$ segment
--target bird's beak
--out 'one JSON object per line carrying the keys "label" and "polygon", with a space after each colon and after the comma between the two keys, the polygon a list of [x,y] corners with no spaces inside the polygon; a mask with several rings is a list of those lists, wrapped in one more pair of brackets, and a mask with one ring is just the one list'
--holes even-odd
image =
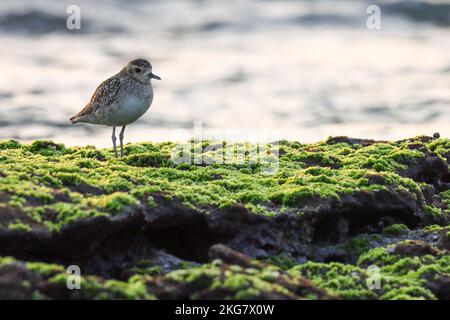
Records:
{"label": "bird's beak", "polygon": [[152,78],[155,79],[160,80],[162,79],[158,76],[152,73],[148,74],[148,76],[151,80]]}

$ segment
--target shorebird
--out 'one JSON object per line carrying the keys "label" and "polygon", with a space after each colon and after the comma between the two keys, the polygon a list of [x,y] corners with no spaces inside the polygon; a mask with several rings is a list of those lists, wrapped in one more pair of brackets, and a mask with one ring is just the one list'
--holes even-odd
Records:
{"label": "shorebird", "polygon": [[128,63],[120,72],[101,83],[95,91],[89,103],[77,114],[69,119],[73,124],[77,122],[112,126],[112,141],[116,160],[118,156],[115,131],[117,126],[122,126],[119,136],[120,142],[120,154],[123,158],[123,144],[124,132],[127,125],[133,123],[138,119],[147,111],[151,104],[153,99],[153,89],[151,83],[151,79],[156,79],[161,80],[161,78],[152,72],[152,66],[150,62],[144,59],[137,59]]}

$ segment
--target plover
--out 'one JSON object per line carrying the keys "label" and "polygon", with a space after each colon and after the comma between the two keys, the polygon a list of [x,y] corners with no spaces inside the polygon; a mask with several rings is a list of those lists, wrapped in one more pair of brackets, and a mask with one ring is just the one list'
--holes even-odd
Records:
{"label": "plover", "polygon": [[144,59],[137,59],[128,63],[120,72],[101,83],[95,91],[89,103],[77,114],[69,119],[73,124],[78,122],[104,125],[113,127],[112,134],[112,139],[116,160],[118,156],[115,131],[117,126],[122,126],[119,136],[120,142],[120,154],[123,158],[123,144],[124,132],[127,125],[133,123],[145,113],[151,105],[153,98],[153,89],[151,83],[151,79],[156,79],[161,80],[161,78],[152,72],[152,66],[150,62]]}

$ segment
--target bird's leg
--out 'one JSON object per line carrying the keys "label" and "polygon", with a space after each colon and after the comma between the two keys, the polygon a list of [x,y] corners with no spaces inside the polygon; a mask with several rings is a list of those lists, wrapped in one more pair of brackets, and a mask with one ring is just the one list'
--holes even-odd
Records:
{"label": "bird's leg", "polygon": [[118,154],[117,150],[116,141],[115,131],[116,127],[114,125],[113,128],[112,135],[112,139],[114,150],[116,160],[118,158]]}
{"label": "bird's leg", "polygon": [[123,145],[124,133],[126,126],[123,126],[119,135],[120,143],[120,154],[122,158],[123,156]]}

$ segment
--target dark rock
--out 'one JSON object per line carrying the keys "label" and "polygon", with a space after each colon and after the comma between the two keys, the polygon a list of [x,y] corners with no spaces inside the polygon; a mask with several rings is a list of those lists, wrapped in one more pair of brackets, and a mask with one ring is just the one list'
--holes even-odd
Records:
{"label": "dark rock", "polygon": [[221,244],[211,246],[209,250],[209,256],[210,260],[219,259],[228,264],[232,264],[242,266],[240,267],[248,268],[252,266],[252,259],[249,257],[226,246]]}
{"label": "dark rock", "polygon": [[382,142],[384,141],[377,141],[370,139],[366,139],[352,138],[345,136],[338,136],[336,137],[331,137],[326,140],[327,144],[347,143],[351,145],[355,145],[356,144],[364,146],[368,146],[373,144],[375,143]]}
{"label": "dark rock", "polygon": [[101,195],[105,193],[103,190],[97,187],[88,184],[86,183],[82,182],[77,184],[69,186],[69,188],[73,191],[78,192],[84,194]]}
{"label": "dark rock", "polygon": [[400,173],[401,175],[412,179],[418,182],[422,182],[433,185],[437,190],[447,189],[450,185],[450,174],[447,161],[441,158],[438,154],[434,153],[428,151],[425,156],[414,163],[409,165],[405,173]]}
{"label": "dark rock", "polygon": [[435,256],[439,254],[439,250],[431,245],[423,241],[417,240],[412,240],[405,242],[401,242],[394,247],[394,253],[397,254],[411,257],[427,255],[433,255]]}
{"label": "dark rock", "polygon": [[446,250],[450,252],[450,231],[445,229],[441,231],[440,232],[438,241],[436,245],[441,249],[442,249]]}
{"label": "dark rock", "polygon": [[[330,199],[309,203],[304,208],[270,217],[251,213],[245,207],[235,206],[222,209],[212,207],[208,209],[209,213],[205,214],[186,207],[176,199],[167,200],[162,194],[153,194],[157,206],[151,209],[144,207],[131,207],[121,215],[110,217],[99,217],[76,221],[62,228],[59,232],[53,233],[36,225],[28,232],[21,232],[0,228],[0,255],[8,255],[23,259],[82,265],[93,274],[99,274],[105,277],[123,277],[120,270],[124,264],[131,268],[135,262],[144,259],[154,259],[156,251],[161,250],[182,260],[201,262],[207,262],[211,246],[218,244],[224,244],[254,258],[266,259],[286,252],[295,259],[301,259],[310,253],[308,248],[312,241],[316,244],[325,243],[340,243],[353,236],[363,233],[381,232],[383,226],[401,222],[411,228],[433,222],[433,217],[424,212],[419,199],[407,191],[384,190],[377,192],[364,192],[343,196],[340,200]],[[319,261],[348,261],[349,257],[345,252],[325,252],[315,258]],[[9,221],[21,214],[19,211],[9,212],[3,211],[2,216]],[[34,221],[27,221],[33,225]]]}
{"label": "dark rock", "polygon": [[425,287],[432,291],[436,296],[438,299],[443,300],[450,300],[450,277],[447,273],[442,275],[435,275],[428,277],[427,276],[427,281],[425,285]]}

